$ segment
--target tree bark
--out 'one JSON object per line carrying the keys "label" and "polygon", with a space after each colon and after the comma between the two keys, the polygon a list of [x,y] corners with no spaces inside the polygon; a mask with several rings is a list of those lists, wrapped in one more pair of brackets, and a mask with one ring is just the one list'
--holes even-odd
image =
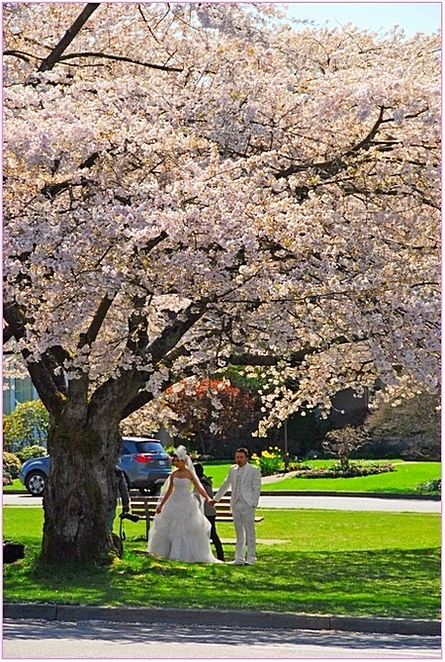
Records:
{"label": "tree bark", "polygon": [[79,563],[105,561],[116,554],[106,523],[109,514],[116,502],[115,467],[118,461],[122,440],[119,429],[122,409],[128,400],[132,398],[141,385],[136,372],[131,370],[122,374],[119,380],[109,380],[88,399],[88,375],[83,375],[69,382],[65,406],[60,414],[52,414],[48,440],[48,451],[51,457],[51,467],[44,497],[44,523],[42,545],[42,561],[49,563]]}
{"label": "tree bark", "polygon": [[111,430],[107,420],[89,422],[81,428],[74,429],[69,417],[65,417],[49,430],[48,448],[51,456],[51,466],[49,478],[44,497],[44,509],[45,513],[42,546],[42,560],[49,563],[81,563],[101,560],[106,561],[108,556],[114,552],[111,536],[106,527],[106,520],[115,503],[115,474],[114,470],[118,457],[121,439],[117,425]]}

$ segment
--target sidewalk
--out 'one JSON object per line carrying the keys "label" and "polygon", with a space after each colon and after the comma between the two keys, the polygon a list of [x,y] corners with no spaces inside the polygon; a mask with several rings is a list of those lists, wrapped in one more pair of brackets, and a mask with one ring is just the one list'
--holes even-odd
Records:
{"label": "sidewalk", "polygon": [[70,622],[78,622],[91,620],[118,623],[169,623],[185,625],[209,625],[248,628],[281,629],[339,631],[430,636],[441,636],[441,622],[437,620],[372,617],[356,617],[336,615],[315,615],[284,612],[228,610],[184,609],[149,607],[113,607],[18,603],[3,603],[3,618],[43,620]]}

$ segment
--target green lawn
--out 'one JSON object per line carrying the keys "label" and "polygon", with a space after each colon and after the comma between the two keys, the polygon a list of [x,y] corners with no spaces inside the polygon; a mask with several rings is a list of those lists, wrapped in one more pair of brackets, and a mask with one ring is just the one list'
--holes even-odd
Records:
{"label": "green lawn", "polygon": [[[285,478],[273,483],[265,483],[262,487],[262,491],[335,491],[358,492],[409,493],[413,493],[418,485],[427,481],[441,478],[441,464],[437,462],[406,462],[399,459],[389,461],[397,468],[394,472],[355,478]],[[213,478],[213,488],[219,487],[227,475],[232,462],[222,462],[217,461],[204,463],[205,473]],[[315,468],[332,464],[334,460],[311,460],[309,463],[311,467]],[[11,486],[5,486],[3,491],[25,489],[17,478]]]}
{"label": "green lawn", "polygon": [[[395,471],[381,474],[362,477],[346,478],[288,478],[272,483],[265,483],[262,487],[262,492],[271,491],[334,491],[357,492],[408,493],[413,493],[418,485],[429,480],[441,478],[441,464],[437,462],[407,462],[399,460],[389,460],[395,466]],[[209,462],[204,465],[205,473],[213,478],[213,486],[218,487],[224,479],[231,464],[213,463]],[[311,467],[315,468],[332,464],[333,460],[314,460],[309,462]]]}
{"label": "green lawn", "polygon": [[18,478],[14,479],[12,484],[10,485],[4,485],[3,487],[3,491],[5,492],[19,490],[25,490],[25,488]]}
{"label": "green lawn", "polygon": [[[127,522],[124,558],[109,567],[46,568],[38,561],[43,513],[41,509],[6,506],[4,510],[4,537],[26,544],[26,559],[4,566],[4,601],[38,601],[75,604],[130,605],[213,608],[218,609],[253,609],[312,613],[428,618],[440,618],[440,516],[433,514],[340,511],[259,509],[265,519],[257,525],[258,561],[254,567],[181,563],[151,558],[146,552],[146,543],[141,536],[144,524]],[[221,538],[226,541],[235,537],[232,523],[219,523],[218,530]],[[235,555],[233,542],[223,542],[228,561]]]}

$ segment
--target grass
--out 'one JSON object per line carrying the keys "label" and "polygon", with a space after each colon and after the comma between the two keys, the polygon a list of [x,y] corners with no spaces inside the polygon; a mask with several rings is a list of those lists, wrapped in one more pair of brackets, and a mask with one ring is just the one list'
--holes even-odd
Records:
{"label": "grass", "polygon": [[[344,478],[300,478],[290,477],[271,483],[265,483],[262,487],[262,492],[285,491],[333,491],[354,492],[413,493],[421,483],[441,477],[441,464],[437,462],[408,462],[398,459],[389,461],[395,466],[395,471],[381,474],[362,477]],[[209,463],[204,464],[205,473],[213,478],[213,486],[218,487],[223,481],[231,464]],[[311,460],[308,464],[314,468],[331,465],[335,460]],[[388,462],[386,459],[379,462]]]}
{"label": "grass", "polygon": [[4,485],[3,488],[3,492],[13,491],[20,490],[25,490],[24,486],[18,478],[17,478],[15,479],[14,479],[11,485]]}
{"label": "grass", "polygon": [[[26,558],[4,567],[3,593],[6,602],[46,602],[68,604],[155,606],[184,608],[235,609],[251,609],[313,613],[422,618],[440,618],[440,516],[435,514],[259,509],[265,520],[257,525],[258,561],[254,567],[241,567],[218,564],[189,564],[152,558],[146,552],[146,543],[141,536],[142,523],[126,522],[127,539],[123,558],[109,567],[45,567],[39,560],[43,513],[41,509],[6,506],[4,510],[4,537],[26,544]],[[220,523],[217,528],[222,539],[235,539],[233,523]],[[234,544],[225,542],[227,560],[234,558]]]}

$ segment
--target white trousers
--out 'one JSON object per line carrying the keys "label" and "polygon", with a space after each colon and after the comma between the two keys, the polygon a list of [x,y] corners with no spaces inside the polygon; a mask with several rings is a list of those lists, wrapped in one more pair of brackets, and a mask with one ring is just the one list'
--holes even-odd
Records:
{"label": "white trousers", "polygon": [[[255,528],[255,508],[244,501],[238,500],[233,506],[232,510],[234,525],[236,533],[236,544],[235,561],[241,563],[248,562],[246,563],[255,564],[256,539]],[[245,550],[247,541],[247,559],[245,559]]]}

